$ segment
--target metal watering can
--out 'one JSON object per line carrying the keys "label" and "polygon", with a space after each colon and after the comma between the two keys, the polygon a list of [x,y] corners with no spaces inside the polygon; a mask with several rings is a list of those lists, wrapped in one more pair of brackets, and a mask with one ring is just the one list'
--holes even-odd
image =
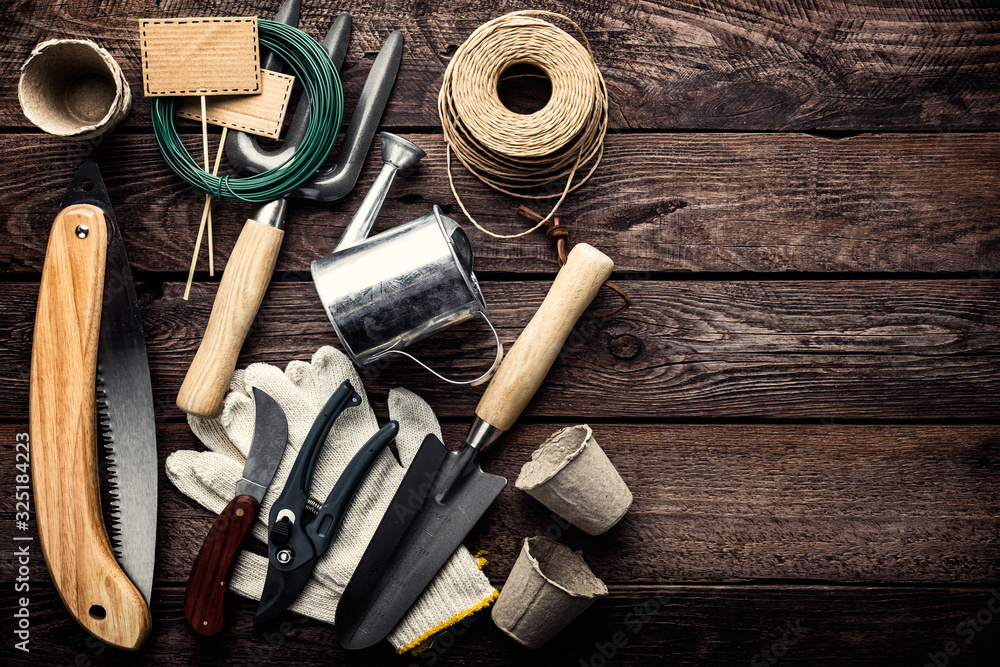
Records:
{"label": "metal watering can", "polygon": [[[373,236],[368,235],[398,170],[415,165],[426,153],[409,140],[383,131],[381,138],[384,166],[333,252],[311,264],[312,277],[323,306],[347,354],[361,367],[391,355],[408,357],[442,380],[454,384],[475,384],[488,378],[500,363],[503,351],[498,334],[487,316],[488,310],[473,269],[473,254],[467,235],[457,222],[443,215],[436,205],[429,213]],[[493,333],[497,347],[496,357],[490,369],[473,381],[457,381],[444,376],[402,349],[450,326],[481,316]]]}

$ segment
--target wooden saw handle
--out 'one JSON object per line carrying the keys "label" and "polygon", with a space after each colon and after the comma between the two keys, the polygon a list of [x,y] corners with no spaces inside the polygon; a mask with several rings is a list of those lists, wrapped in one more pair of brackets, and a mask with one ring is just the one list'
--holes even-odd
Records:
{"label": "wooden saw handle", "polygon": [[268,287],[282,242],[284,231],[249,218],[245,224],[226,266],[203,339],[178,393],[176,404],[184,412],[203,417],[216,417],[221,413],[224,397],[234,374],[239,353]]}
{"label": "wooden saw handle", "polygon": [[612,272],[614,261],[588,244],[580,243],[574,246],[539,308],[507,354],[476,408],[476,416],[504,432],[511,427],[538,389],[551,367],[576,323]]}
{"label": "wooden saw handle", "polygon": [[185,593],[184,613],[189,627],[202,636],[213,636],[223,628],[226,597],[231,577],[242,543],[257,517],[259,506],[256,500],[250,496],[242,495],[231,501],[214,522],[194,562]]}
{"label": "wooden saw handle", "polygon": [[107,225],[101,209],[88,205],[75,205],[61,211],[54,222],[48,243],[40,286],[32,352],[29,417],[31,444],[31,463],[35,508],[43,552],[53,582],[67,609],[83,627],[99,639],[122,649],[138,650],[151,630],[151,615],[143,597],[121,569],[114,556],[103,520],[98,477],[95,384],[107,245]]}

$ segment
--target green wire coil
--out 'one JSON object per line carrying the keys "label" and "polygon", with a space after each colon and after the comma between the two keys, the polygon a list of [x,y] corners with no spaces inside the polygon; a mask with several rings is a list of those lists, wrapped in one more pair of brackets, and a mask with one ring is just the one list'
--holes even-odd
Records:
{"label": "green wire coil", "polygon": [[343,91],[339,76],[329,56],[319,43],[300,30],[282,23],[258,19],[260,45],[274,52],[289,65],[303,87],[309,103],[310,121],[301,143],[289,158],[279,166],[256,175],[240,178],[214,176],[197,164],[183,144],[174,123],[175,97],[159,97],[154,99],[151,113],[153,130],[162,156],[177,175],[197,189],[221,200],[255,202],[266,202],[280,198],[306,181],[322,164],[332,148],[340,129],[343,113]]}

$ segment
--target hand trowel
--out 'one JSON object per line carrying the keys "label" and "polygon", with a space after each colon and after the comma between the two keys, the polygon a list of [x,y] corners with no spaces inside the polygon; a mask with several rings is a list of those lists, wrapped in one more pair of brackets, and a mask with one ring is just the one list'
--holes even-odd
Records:
{"label": "hand trowel", "polygon": [[376,644],[394,628],[506,485],[506,478],[484,472],[479,465],[479,455],[509,429],[540,386],[577,321],[613,269],[612,260],[589,245],[577,243],[557,275],[545,299],[500,366],[479,403],[464,448],[450,452],[435,436],[426,437],[392,500],[337,606],[336,625],[342,647],[358,650]]}

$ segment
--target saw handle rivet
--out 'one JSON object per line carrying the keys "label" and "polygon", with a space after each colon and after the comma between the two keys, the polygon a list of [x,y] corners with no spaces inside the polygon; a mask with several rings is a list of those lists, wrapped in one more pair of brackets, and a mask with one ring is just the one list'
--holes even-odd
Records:
{"label": "saw handle rivet", "polygon": [[244,510],[241,508],[237,508],[235,511],[236,516],[240,517],[244,515]]}
{"label": "saw handle rivet", "polygon": [[81,224],[76,227],[75,232],[76,236],[81,239],[86,238],[89,234],[89,226]]}
{"label": "saw handle rivet", "polygon": [[276,558],[280,563],[285,564],[291,561],[293,556],[292,551],[288,549],[281,549],[276,554]]}

